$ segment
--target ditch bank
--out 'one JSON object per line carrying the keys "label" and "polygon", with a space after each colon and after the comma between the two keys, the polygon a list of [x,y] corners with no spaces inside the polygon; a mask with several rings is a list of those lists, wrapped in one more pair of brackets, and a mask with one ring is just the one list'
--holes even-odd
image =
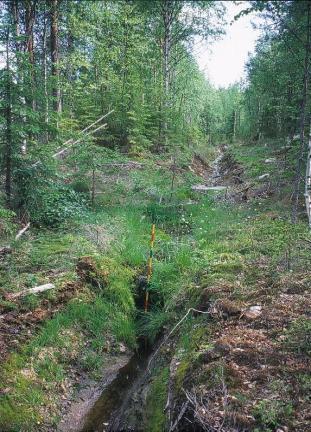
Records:
{"label": "ditch bank", "polygon": [[138,350],[131,356],[127,355],[115,357],[113,363],[106,367],[100,382],[86,381],[81,383],[81,389],[76,396],[75,401],[71,406],[69,411],[61,421],[56,432],[99,432],[144,431],[144,409],[146,402],[146,397],[151,379],[151,374],[148,368],[148,364],[155,354],[158,344],[154,347],[146,346],[146,340],[140,340]]}

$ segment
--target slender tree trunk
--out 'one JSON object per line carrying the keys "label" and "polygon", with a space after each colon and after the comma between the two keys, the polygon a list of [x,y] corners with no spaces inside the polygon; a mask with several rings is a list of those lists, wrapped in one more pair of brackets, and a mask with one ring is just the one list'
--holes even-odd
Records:
{"label": "slender tree trunk", "polygon": [[53,108],[56,113],[60,113],[61,111],[60,89],[59,84],[59,51],[58,28],[58,21],[59,13],[58,9],[59,1],[57,0],[50,0],[50,8],[51,30],[50,38],[51,48],[51,73],[54,80],[53,85],[53,89],[52,93],[53,99]]}
{"label": "slender tree trunk", "polygon": [[[74,79],[73,75],[72,56],[72,55],[74,51],[74,39],[73,34],[70,28],[69,29],[68,33],[67,46],[68,57],[67,68],[67,79],[70,86],[72,90],[73,88]],[[73,91],[71,91],[67,98],[68,99],[68,103],[70,115],[71,118],[75,117],[74,116],[74,96]],[[96,89],[95,98],[99,99],[98,98],[100,94],[97,87],[98,81],[97,70],[97,66],[95,66],[95,75]],[[100,104],[100,101],[98,101],[98,104]]]}
{"label": "slender tree trunk", "polygon": [[8,27],[7,31],[6,46],[6,72],[7,76],[6,85],[6,106],[5,110],[6,126],[6,134],[5,157],[5,185],[6,203],[8,207],[11,207],[11,198],[12,186],[11,188],[12,180],[12,102],[11,79],[10,65],[9,50],[9,41],[10,33]]}
{"label": "slender tree trunk", "polygon": [[29,77],[31,92],[31,96],[27,98],[27,104],[31,109],[35,110],[36,106],[34,94],[35,83],[34,64],[35,66],[34,49],[34,38],[33,31],[35,20],[35,16],[36,0],[26,0],[25,20],[26,42],[26,50],[28,54],[29,62]]}
{"label": "slender tree trunk", "polygon": [[258,102],[258,106],[257,117],[258,115],[257,122],[257,140],[259,141],[261,140],[262,132],[262,119],[261,114],[262,116],[261,109],[261,104],[259,99]]}
{"label": "slender tree trunk", "polygon": [[234,143],[236,139],[236,135],[237,121],[237,110],[235,107],[233,117],[233,141]]}
{"label": "slender tree trunk", "polygon": [[94,207],[95,201],[95,168],[93,168],[92,171],[92,186],[91,199],[92,207]]}
{"label": "slender tree trunk", "polygon": [[298,210],[301,179],[301,169],[303,162],[305,154],[305,138],[306,116],[306,111],[308,99],[308,88],[310,76],[310,36],[311,30],[310,25],[311,5],[308,1],[307,12],[307,26],[306,33],[307,35],[305,49],[304,71],[303,78],[302,93],[301,98],[299,127],[300,131],[300,147],[295,176],[294,183],[293,203],[292,208],[292,213],[291,217],[292,223],[296,223]]}
{"label": "slender tree trunk", "polygon": [[167,145],[168,136],[168,118],[169,104],[170,82],[170,68],[171,46],[171,36],[172,14],[171,6],[169,0],[164,0],[162,8],[163,32],[164,30],[163,39],[162,53],[163,59],[163,110],[163,118],[164,116],[162,131],[164,145]]}
{"label": "slender tree trunk", "polygon": [[[16,63],[16,71],[15,75],[17,84],[20,87],[24,79],[23,73],[23,69],[21,66],[21,60],[20,55],[22,50],[21,46],[20,37],[20,31],[19,8],[19,4],[18,0],[13,0],[11,4],[11,10],[13,21],[14,35],[15,43],[14,43]],[[22,154],[25,154],[27,149],[27,141],[24,137],[21,144],[21,150]],[[26,103],[25,96],[21,96],[21,100],[24,106]],[[23,124],[24,128],[26,124],[26,119],[25,114],[22,118]]]}
{"label": "slender tree trunk", "polygon": [[311,227],[311,118],[310,116],[309,129],[309,137],[308,150],[307,161],[306,172],[305,191],[305,198],[306,208],[310,229]]}
{"label": "slender tree trunk", "polygon": [[[49,99],[47,81],[48,77],[47,56],[47,21],[46,12],[44,8],[44,17],[43,38],[43,71],[44,87],[45,109],[44,117],[46,125],[48,125],[49,121]],[[48,136],[46,136],[46,141],[48,140]]]}

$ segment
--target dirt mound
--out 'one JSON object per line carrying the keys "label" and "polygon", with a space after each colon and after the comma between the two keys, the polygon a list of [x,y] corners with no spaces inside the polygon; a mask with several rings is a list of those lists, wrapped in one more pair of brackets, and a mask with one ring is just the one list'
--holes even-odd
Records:
{"label": "dirt mound", "polygon": [[29,310],[22,301],[21,299],[6,305],[7,309],[9,307],[14,309],[0,315],[0,362],[4,361],[11,350],[12,349],[16,349],[20,343],[24,343],[33,336],[40,326],[42,322],[49,319],[66,305],[68,301],[76,295],[77,291],[81,288],[81,284],[76,282],[68,282],[63,285],[52,299],[42,299],[39,306],[32,310]]}

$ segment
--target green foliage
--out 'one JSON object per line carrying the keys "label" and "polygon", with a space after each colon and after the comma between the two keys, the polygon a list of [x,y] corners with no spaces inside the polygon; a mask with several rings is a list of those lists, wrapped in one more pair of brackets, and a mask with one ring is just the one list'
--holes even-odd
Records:
{"label": "green foliage", "polygon": [[40,302],[40,298],[38,298],[38,296],[31,294],[32,295],[28,295],[22,298],[21,305],[24,308],[31,310],[33,310],[39,306]]}
{"label": "green foliage", "polygon": [[71,183],[71,187],[75,192],[83,194],[88,194],[90,191],[90,186],[87,181],[81,179],[77,179]]}
{"label": "green foliage", "polygon": [[262,400],[255,406],[254,411],[254,415],[257,420],[262,428],[264,428],[259,430],[269,431],[271,432],[287,418],[291,416],[293,412],[293,406],[289,403],[284,402],[279,400]]}
{"label": "green foliage", "polygon": [[14,223],[15,213],[12,211],[5,208],[0,205],[0,236],[1,240],[6,238],[15,232],[16,228],[16,224]]}
{"label": "green foliage", "polygon": [[36,189],[36,196],[35,194],[33,202],[28,202],[27,206],[30,218],[32,219],[35,224],[47,226],[58,226],[66,220],[82,214],[83,210],[83,202],[77,193],[65,187],[57,185],[51,184],[49,186],[41,190]]}

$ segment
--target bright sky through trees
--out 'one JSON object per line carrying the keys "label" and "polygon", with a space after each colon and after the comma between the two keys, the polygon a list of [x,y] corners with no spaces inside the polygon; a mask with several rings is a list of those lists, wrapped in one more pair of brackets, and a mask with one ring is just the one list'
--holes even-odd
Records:
{"label": "bright sky through trees", "polygon": [[226,35],[221,39],[213,44],[211,49],[208,49],[205,44],[200,47],[196,56],[200,66],[216,87],[226,87],[241,79],[244,75],[244,67],[248,57],[248,53],[254,51],[256,40],[260,34],[260,30],[252,28],[252,23],[255,19],[253,14],[242,17],[230,25],[234,18],[240,11],[246,7],[248,2],[243,1],[236,5],[232,0],[225,2],[227,10],[226,20],[228,23],[226,30]]}

